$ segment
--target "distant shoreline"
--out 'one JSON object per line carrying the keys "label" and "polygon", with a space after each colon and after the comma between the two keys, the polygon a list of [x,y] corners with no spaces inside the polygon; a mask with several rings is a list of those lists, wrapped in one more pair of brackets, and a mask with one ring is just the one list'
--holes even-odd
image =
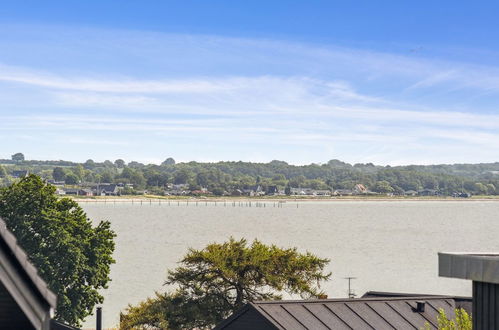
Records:
{"label": "distant shoreline", "polygon": [[499,196],[479,196],[467,198],[443,197],[424,196],[420,197],[385,197],[359,196],[323,197],[307,197],[297,196],[295,199],[288,196],[256,197],[245,196],[239,197],[230,196],[224,197],[214,197],[176,196],[165,196],[147,195],[133,196],[127,195],[125,196],[96,196],[86,197],[66,196],[78,202],[100,202],[104,203],[123,202],[135,203],[154,202],[200,202],[275,202],[317,202],[366,201],[380,201],[384,202],[391,201],[395,202],[406,201],[412,201],[416,202],[423,201],[438,201],[447,202],[456,201],[460,202],[481,201],[499,202]]}

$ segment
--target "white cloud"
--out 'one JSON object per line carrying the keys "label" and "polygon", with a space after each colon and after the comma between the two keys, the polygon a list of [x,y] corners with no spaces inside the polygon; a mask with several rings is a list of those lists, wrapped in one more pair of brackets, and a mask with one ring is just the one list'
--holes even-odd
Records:
{"label": "white cloud", "polygon": [[[422,123],[452,126],[470,126],[491,129],[499,128],[499,115],[494,115],[427,109],[420,111],[411,110],[382,98],[362,94],[356,91],[348,83],[337,81],[327,81],[305,77],[292,77],[288,78],[267,76],[259,77],[244,77],[189,79],[170,81],[160,80],[134,81],[129,83],[112,80],[101,81],[78,78],[65,78],[53,77],[47,80],[42,76],[33,76],[29,84],[44,82],[40,87],[55,86],[63,91],[49,93],[55,98],[55,104],[64,107],[83,107],[95,109],[132,109],[131,112],[145,113],[152,112],[167,114],[176,112],[197,114],[242,116],[255,115],[290,115],[309,116],[320,115],[326,118],[330,117],[391,122]],[[204,88],[186,88],[186,86],[215,86],[211,90]],[[74,92],[70,91],[80,88],[89,90]],[[157,86],[158,88],[146,88],[146,86]]]}
{"label": "white cloud", "polygon": [[[475,97],[480,93],[492,93],[491,100],[499,90],[499,70],[495,67],[417,58],[355,49],[316,46],[268,40],[255,40],[197,36],[186,37],[156,34],[144,39],[141,33],[128,39],[125,46],[102,37],[119,62],[116,50],[134,46],[133,54],[145,63],[152,62],[163,68],[170,64],[157,58],[171,58],[170,70],[183,60],[194,67],[201,64],[211,65],[220,71],[174,75],[165,70],[154,74],[139,74],[124,70],[120,72],[47,69],[0,65],[0,82],[9,89],[0,92],[0,101],[16,90],[16,107],[0,107],[0,130],[12,132],[19,136],[35,133],[40,136],[53,132],[72,137],[58,141],[98,149],[99,144],[125,150],[132,145],[143,145],[144,159],[152,159],[159,146],[180,145],[200,159],[229,158],[227,149],[237,159],[244,155],[254,155],[260,159],[270,158],[281,146],[290,158],[313,154],[316,159],[341,158],[358,161],[372,159],[381,162],[412,160],[418,162],[414,152],[425,162],[429,159],[451,159],[455,152],[489,160],[499,138],[499,113],[492,111],[484,111],[479,107],[459,107],[460,101],[423,99],[428,93],[445,93],[461,89]],[[188,47],[184,58],[168,56],[171,52],[184,53],[170,48],[173,40],[176,48]],[[33,91],[44,104],[37,107],[25,100],[32,99]],[[210,146],[199,152],[193,141],[197,139]],[[150,45],[158,45],[158,50]]]}
{"label": "white cloud", "polygon": [[61,106],[78,107],[110,107],[117,108],[115,107],[126,108],[149,107],[153,107],[157,105],[157,98],[141,95],[113,95],[94,93],[81,93],[55,92],[53,95],[55,99],[55,103]]}

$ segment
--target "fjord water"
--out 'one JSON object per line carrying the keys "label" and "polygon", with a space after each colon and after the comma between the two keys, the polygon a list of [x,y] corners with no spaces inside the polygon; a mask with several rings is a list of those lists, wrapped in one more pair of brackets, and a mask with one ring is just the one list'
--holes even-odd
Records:
{"label": "fjord water", "polygon": [[[105,327],[118,325],[120,311],[124,310],[129,303],[134,304],[167,288],[163,286],[167,269],[173,269],[189,247],[200,248],[211,242],[222,242],[230,237],[252,239],[257,238],[265,243],[273,243],[283,247],[297,247],[301,251],[309,251],[319,256],[332,259],[328,269],[333,275],[331,280],[322,286],[330,297],[346,297],[348,284],[344,277],[353,276],[358,278],[351,283],[354,290],[360,295],[369,290],[432,294],[471,295],[471,282],[462,280],[438,278],[437,251],[499,251],[499,201],[346,201],[286,203],[281,208],[275,207],[273,201],[265,201],[266,207],[242,207],[221,203],[187,203],[143,203],[80,203],[93,221],[109,220],[117,234],[115,255],[116,263],[112,267],[110,288],[102,292],[105,298],[103,306]],[[92,328],[95,324],[95,318],[90,316],[84,326]]]}

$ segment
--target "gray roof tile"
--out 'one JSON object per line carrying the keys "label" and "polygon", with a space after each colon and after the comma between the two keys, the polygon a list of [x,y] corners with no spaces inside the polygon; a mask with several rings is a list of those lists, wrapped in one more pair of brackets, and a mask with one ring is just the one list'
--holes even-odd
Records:
{"label": "gray roof tile", "polygon": [[[439,308],[443,308],[448,315],[452,315],[457,303],[454,297],[444,296],[416,296],[402,297],[397,296],[393,297],[384,297],[349,299],[333,299],[289,301],[265,301],[250,303],[243,309],[253,308],[274,325],[276,329],[288,329],[292,330],[311,329],[398,329],[411,329],[420,330],[428,321],[432,328],[436,328],[436,322]],[[229,322],[232,326],[237,325],[238,312],[229,318],[227,322],[219,324],[215,329],[223,329]],[[416,311],[416,301],[425,301],[425,311],[421,313]],[[251,326],[245,323],[246,327]]]}

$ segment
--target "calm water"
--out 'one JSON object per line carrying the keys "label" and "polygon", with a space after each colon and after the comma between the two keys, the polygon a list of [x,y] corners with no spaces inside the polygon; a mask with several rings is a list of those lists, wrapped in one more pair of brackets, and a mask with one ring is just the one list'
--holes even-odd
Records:
{"label": "calm water", "polygon": [[[224,206],[219,202],[217,206],[201,203],[196,207],[193,202],[169,205],[126,203],[106,204],[89,202],[81,204],[92,220],[108,219],[117,233],[115,257],[117,261],[112,268],[110,287],[104,293],[105,300],[103,307],[105,328],[117,325],[120,311],[125,309],[128,303],[134,304],[153,294],[155,290],[165,290],[163,284],[167,270],[176,267],[176,263],[186,252],[189,247],[200,248],[213,241],[222,242],[232,235],[236,238],[257,238],[266,243],[273,243],[285,247],[297,246],[301,251],[307,250],[319,256],[331,258],[329,270],[333,272],[332,280],[323,286],[329,297],[345,297],[347,293],[347,282],[343,277],[354,276],[358,278],[352,282],[354,290],[360,295],[369,290],[464,295],[471,295],[471,283],[463,280],[441,278],[437,276],[437,251],[499,251],[499,202],[461,201],[395,201],[391,202],[375,201],[334,201],[327,202],[286,203],[282,208],[273,207],[273,203],[266,202],[266,208]],[[86,322],[85,327],[93,327],[95,323],[93,315]]]}

